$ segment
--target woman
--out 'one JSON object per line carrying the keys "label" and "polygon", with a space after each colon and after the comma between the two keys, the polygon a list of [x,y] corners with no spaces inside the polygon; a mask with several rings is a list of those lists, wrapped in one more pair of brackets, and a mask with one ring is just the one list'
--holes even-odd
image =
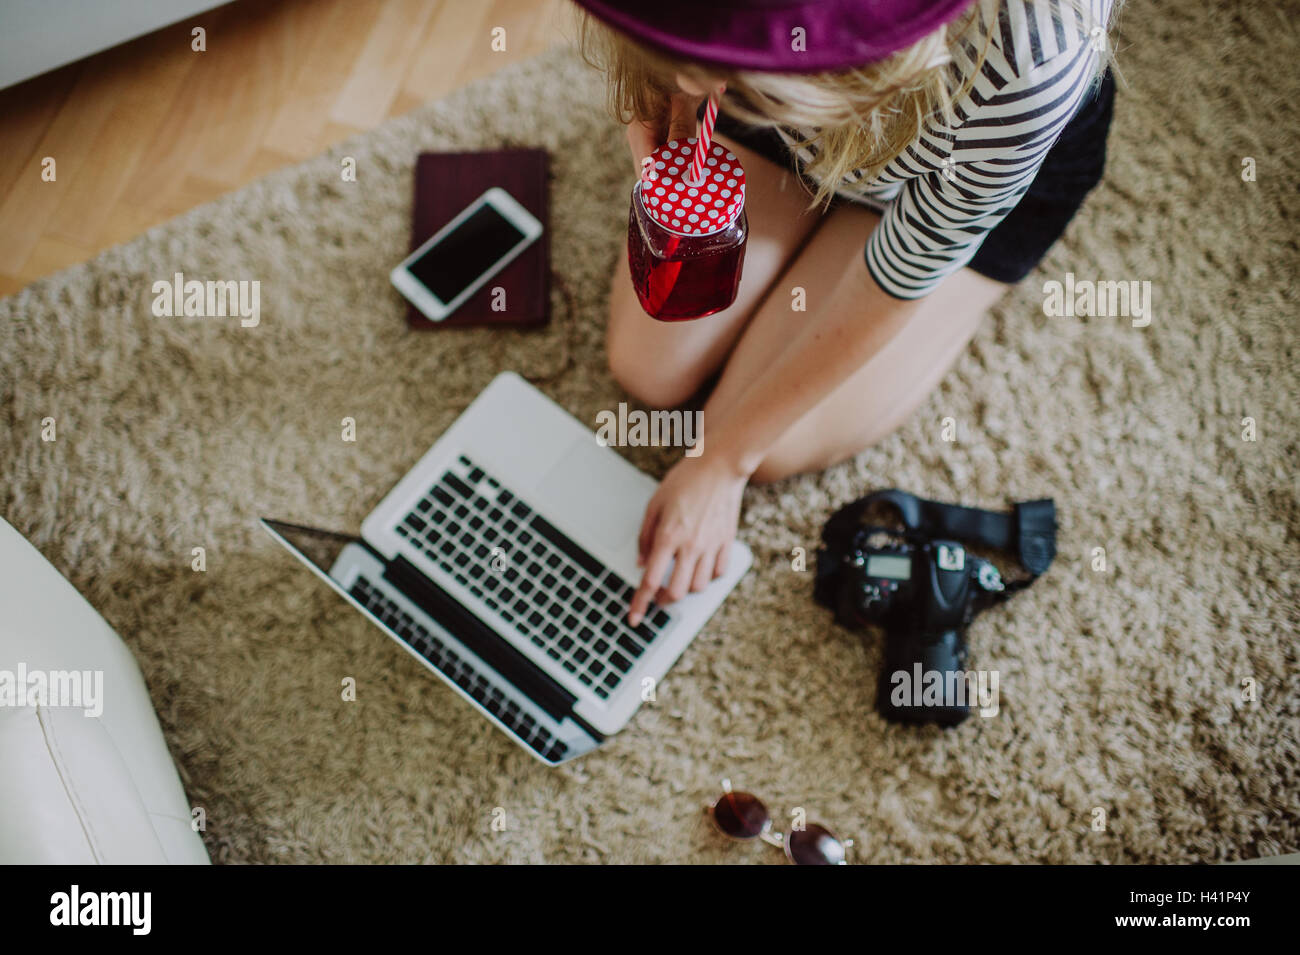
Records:
{"label": "woman", "polygon": [[[704,453],[670,469],[646,511],[639,544],[644,577],[630,604],[629,623],[638,624],[652,601],[666,603],[704,587],[724,571],[745,484],[816,470],[853,456],[894,430],[916,409],[966,347],[986,310],[1041,260],[1101,175],[1113,96],[1105,31],[1114,0],[741,0],[704,4],[691,0],[575,0],[584,9],[582,39],[585,56],[608,74],[612,106],[626,123],[634,168],[662,142],[694,135],[697,112],[710,94],[722,93],[717,139],[741,158],[746,174],[750,235],[741,286],[733,306],[698,322],[660,323],[641,311],[623,257],[615,268],[606,345],[611,372],[627,391],[651,407],[680,405],[718,376],[703,410]],[[806,310],[795,310],[801,289]]]}

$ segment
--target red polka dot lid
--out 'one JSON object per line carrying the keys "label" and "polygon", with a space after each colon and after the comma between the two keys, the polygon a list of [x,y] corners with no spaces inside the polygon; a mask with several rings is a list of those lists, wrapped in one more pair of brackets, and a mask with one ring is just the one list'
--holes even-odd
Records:
{"label": "red polka dot lid", "polygon": [[718,143],[712,143],[703,168],[705,178],[699,183],[688,182],[696,139],[692,137],[684,140],[673,140],[656,148],[644,164],[641,179],[641,195],[644,207],[650,216],[666,228],[682,234],[708,234],[718,231],[731,223],[744,207],[745,174],[738,157]]}

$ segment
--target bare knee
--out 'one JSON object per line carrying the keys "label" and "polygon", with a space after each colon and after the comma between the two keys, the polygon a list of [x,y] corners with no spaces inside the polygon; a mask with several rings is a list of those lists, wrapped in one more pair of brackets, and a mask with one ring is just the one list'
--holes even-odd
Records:
{"label": "bare knee", "polygon": [[773,483],[792,475],[797,472],[792,471],[785,462],[776,461],[770,457],[763,461],[750,477],[750,484],[762,484]]}
{"label": "bare knee", "polygon": [[634,335],[621,335],[614,331],[618,324],[611,322],[606,337],[606,350],[608,367],[612,377],[634,399],[650,408],[669,408],[683,404],[690,400],[702,384],[692,368],[652,349]]}
{"label": "bare knee", "polygon": [[684,404],[691,398],[699,387],[699,383],[682,374],[673,372],[661,366],[652,355],[634,353],[632,349],[622,348],[611,342],[608,350],[608,365],[612,377],[630,396],[647,407],[656,408],[669,408]]}
{"label": "bare knee", "polygon": [[780,452],[772,452],[761,462],[750,478],[750,483],[755,484],[773,483],[802,473],[821,470],[817,463],[807,458],[801,458]]}
{"label": "bare knee", "polygon": [[756,484],[771,483],[805,473],[819,473],[847,460],[851,460],[877,443],[885,434],[873,435],[864,438],[860,445],[856,444],[850,447],[828,448],[818,445],[815,441],[783,440],[777,444],[751,475],[750,482]]}

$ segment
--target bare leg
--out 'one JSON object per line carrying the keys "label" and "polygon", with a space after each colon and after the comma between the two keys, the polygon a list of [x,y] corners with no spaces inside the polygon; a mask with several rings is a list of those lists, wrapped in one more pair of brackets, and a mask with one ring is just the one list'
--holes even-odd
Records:
{"label": "bare leg", "polygon": [[[784,434],[752,477],[757,482],[778,480],[797,473],[820,470],[859,453],[897,428],[917,409],[968,345],[986,311],[999,299],[1008,287],[965,269],[950,277],[924,300],[916,315],[859,369]],[[844,267],[847,256],[862,258],[864,242],[879,220],[874,211],[843,206],[830,213],[759,307],[739,340],[704,411],[704,424],[725,418],[749,383],[771,364],[791,339],[791,330],[816,312],[816,289],[830,287]],[[808,313],[791,311],[791,290],[797,285],[808,291]]]}
{"label": "bare leg", "polygon": [[627,267],[626,242],[614,267],[606,342],[610,372],[629,394],[651,407],[664,408],[684,403],[720,368],[767,290],[822,218],[819,213],[806,211],[810,196],[789,171],[720,135],[716,139],[739,156],[747,173],[746,200],[751,230],[737,300],[728,308],[698,322],[664,323],[651,318],[639,306]]}

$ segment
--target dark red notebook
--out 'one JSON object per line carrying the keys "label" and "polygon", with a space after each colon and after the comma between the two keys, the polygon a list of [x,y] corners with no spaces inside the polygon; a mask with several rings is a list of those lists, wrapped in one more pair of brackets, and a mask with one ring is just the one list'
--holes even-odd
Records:
{"label": "dark red notebook", "polygon": [[[544,325],[549,319],[550,258],[549,253],[548,153],[540,149],[513,149],[496,151],[463,153],[421,153],[416,164],[411,248],[412,252],[492,186],[503,188],[539,220],[544,228],[540,237],[442,322],[433,322],[411,305],[407,314],[408,326],[417,330],[486,325],[514,327]],[[493,301],[502,301],[492,290],[499,287],[505,290],[503,310],[492,310]]]}

